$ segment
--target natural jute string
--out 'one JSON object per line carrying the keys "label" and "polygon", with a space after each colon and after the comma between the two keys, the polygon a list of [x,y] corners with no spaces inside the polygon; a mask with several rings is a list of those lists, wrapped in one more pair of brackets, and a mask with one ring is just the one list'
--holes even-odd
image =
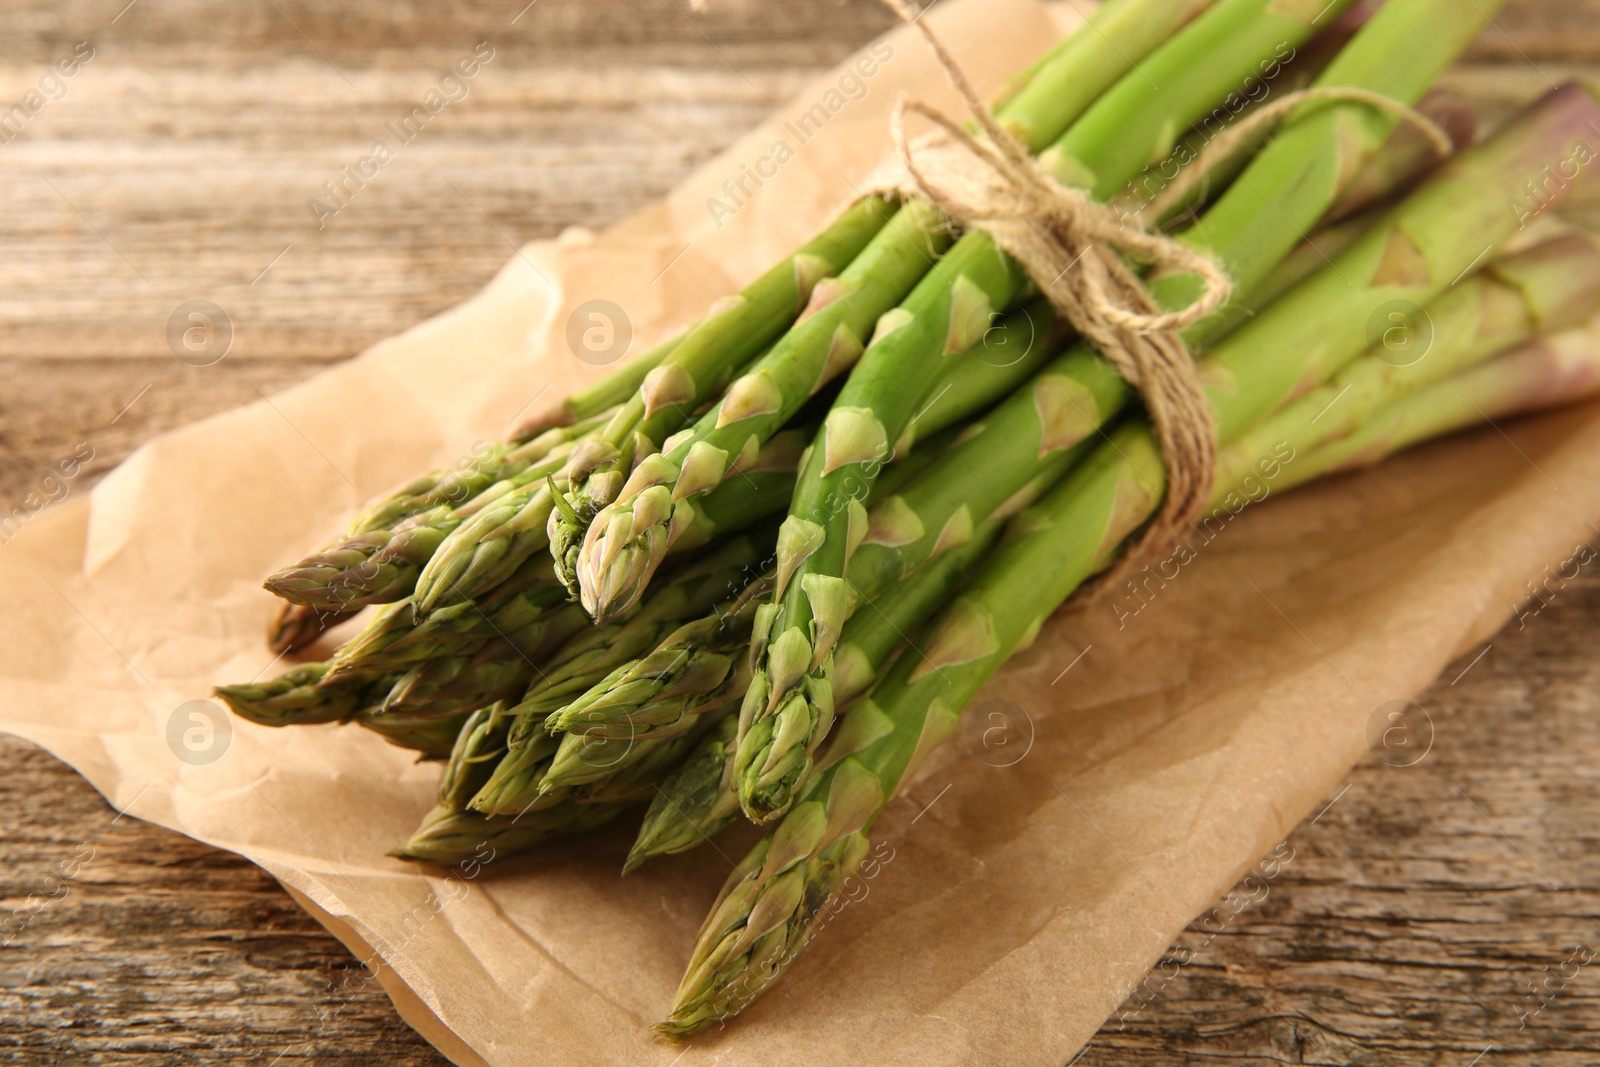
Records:
{"label": "natural jute string", "polygon": [[1179,173],[1178,177],[1140,210],[1139,215],[1143,220],[1160,220],[1172,206],[1181,202],[1215,166],[1241,148],[1253,137],[1301,104],[1320,100],[1362,103],[1394,114],[1416,126],[1427,136],[1440,158],[1450,155],[1455,147],[1449,134],[1424,114],[1383,94],[1354,87],[1328,87],[1301,90],[1282,95],[1278,99],[1250,110],[1242,119],[1224,128],[1204,146],[1193,161]]}
{"label": "natural jute string", "polygon": [[[935,32],[905,0],[882,0],[902,19],[918,28],[988,139],[979,139],[942,113],[918,101],[899,100],[892,115],[891,136],[908,179],[902,191],[924,196],[956,222],[984,230],[1027,271],[1060,314],[1103,353],[1144,399],[1167,472],[1167,490],[1160,511],[1110,575],[1114,582],[1176,547],[1206,510],[1216,466],[1217,434],[1212,411],[1181,332],[1227,302],[1232,283],[1209,257],[1162,234],[1143,229],[1140,221],[1056,181],[992,115]],[[1218,135],[1142,215],[1152,219],[1188,194],[1212,166],[1296,105],[1319,100],[1355,101],[1393,112],[1424,129],[1444,156],[1453,149],[1449,137],[1424,115],[1383,95],[1360,89],[1326,88],[1291,93],[1256,109]],[[1157,305],[1126,260],[1148,263],[1156,274],[1190,272],[1203,284],[1202,294],[1187,306],[1167,312]],[[908,140],[904,123],[908,111],[924,116],[942,131],[945,138]]]}

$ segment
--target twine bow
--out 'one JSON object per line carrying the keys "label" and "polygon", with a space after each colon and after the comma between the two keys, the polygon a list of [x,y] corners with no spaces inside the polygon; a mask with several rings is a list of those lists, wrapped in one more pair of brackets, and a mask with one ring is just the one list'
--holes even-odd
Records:
{"label": "twine bow", "polygon": [[[910,188],[957,221],[984,230],[1025,269],[1059,313],[1100,350],[1145,401],[1167,473],[1166,496],[1156,516],[1119,564],[1112,578],[1127,574],[1174,547],[1208,508],[1219,445],[1214,416],[1182,332],[1225,304],[1233,286],[1214,260],[1178,241],[1143,228],[1140,221],[1055,180],[993,116],[936,34],[904,0],[883,0],[902,20],[917,26],[988,139],[978,138],[942,113],[918,101],[899,100],[892,115],[891,135]],[[1315,98],[1352,99],[1397,112],[1423,127],[1445,155],[1453,148],[1447,134],[1409,107],[1370,91],[1332,88],[1295,92],[1255,111],[1215,139],[1144,214],[1157,219],[1166,206],[1180,201],[1218,160],[1294,106]],[[1186,272],[1198,278],[1203,290],[1190,304],[1170,311],[1159,307],[1128,261],[1147,263],[1157,274]],[[932,122],[945,137],[909,140],[904,125],[910,111]]]}

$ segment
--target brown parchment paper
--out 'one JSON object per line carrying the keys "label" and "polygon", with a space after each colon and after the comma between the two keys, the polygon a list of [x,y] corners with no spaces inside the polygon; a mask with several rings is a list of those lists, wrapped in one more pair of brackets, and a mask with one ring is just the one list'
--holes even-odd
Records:
{"label": "brown parchment paper", "polygon": [[[605,298],[627,309],[639,347],[692,316],[811,234],[880,160],[887,109],[902,88],[952,109],[956,103],[919,42],[900,32],[868,85],[719,229],[705,201],[792,133],[783,124],[825,98],[833,74],[662,202],[598,236],[577,233],[526,247],[480,296],[282,395],[154,439],[92,491],[40,513],[0,554],[0,728],[40,743],[82,772],[116,807],[255,860],[374,969],[405,1018],[459,1064],[1062,1064],[1088,1038],[1177,934],[1322,799],[1363,751],[1373,710],[1421,691],[1451,658],[1507,619],[1529,574],[1568,558],[1600,517],[1600,412],[1586,408],[1505,427],[1434,446],[1368,474],[1336,480],[1249,508],[1135,616],[1119,621],[1107,603],[1065,612],[976,701],[1006,701],[1013,745],[1003,754],[960,730],[878,824],[894,853],[773,992],[728,1028],[679,1049],[652,1041],[646,1027],[666,1010],[699,922],[747,836],[616,877],[633,825],[477,869],[416,868],[385,856],[428,808],[438,772],[353,726],[271,730],[237,722],[206,743],[211,763],[168,741],[181,706],[220,684],[277,671],[260,640],[272,604],[259,579],[333,533],[361,501],[415,471],[447,464],[498,433],[523,406],[600,373],[573,357],[563,338],[572,307]],[[947,0],[931,16],[971,73],[990,86],[1040,53],[1058,30],[1033,0]]]}

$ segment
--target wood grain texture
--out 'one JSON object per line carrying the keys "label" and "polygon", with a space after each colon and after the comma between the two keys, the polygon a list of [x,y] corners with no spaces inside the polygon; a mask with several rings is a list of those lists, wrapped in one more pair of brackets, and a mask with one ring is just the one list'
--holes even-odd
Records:
{"label": "wood grain texture", "polygon": [[[460,3],[282,0],[17,0],[0,15],[0,114],[81,40],[96,54],[0,153],[0,505],[20,502],[56,460],[88,441],[96,452],[75,492],[156,433],[278,390],[470,296],[523,241],[576,225],[600,227],[657,197],[814,76],[890,24],[873,0],[795,4],[726,0],[691,18],[686,0],[552,0]],[[1369,760],[1287,843],[1294,855],[1271,880],[1240,887],[1238,915],[1191,930],[1076,1062],[1097,1067],[1127,1064],[1574,1065],[1600,1063],[1600,966],[1574,962],[1600,947],[1600,874],[1593,815],[1600,803],[1600,703],[1590,649],[1600,631],[1600,581],[1576,582],[1524,630],[1510,629],[1452,686],[1461,662],[1422,701],[1434,723],[1434,748],[1414,767]],[[25,742],[0,738],[0,919],[20,907],[29,920],[0,935],[0,1062],[23,1064],[380,1064],[415,1067],[446,1062],[407,1028],[357,962],[252,864],[117,813],[67,767]],[[1600,0],[1514,0],[1446,83],[1497,115],[1571,74],[1600,75]],[[321,230],[305,204],[482,40],[496,49],[463,100],[450,104]],[[228,357],[205,368],[173,358],[165,331],[174,307],[196,298],[220,304],[236,331]],[[1527,985],[1552,982],[1539,1011]]]}

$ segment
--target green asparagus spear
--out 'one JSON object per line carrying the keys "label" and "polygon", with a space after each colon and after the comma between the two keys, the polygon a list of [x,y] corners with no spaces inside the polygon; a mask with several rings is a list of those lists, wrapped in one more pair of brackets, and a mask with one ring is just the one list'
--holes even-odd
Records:
{"label": "green asparagus spear", "polygon": [[730,715],[720,720],[664,782],[649,807],[634,844],[624,864],[623,873],[630,873],[652,857],[684,852],[715,836],[739,815],[738,794],[732,778],[732,761],[737,740],[738,718]]}
{"label": "green asparagus spear", "polygon": [[435,807],[410,840],[390,854],[402,859],[445,865],[473,861],[483,864],[518,853],[555,838],[585,833],[599,828],[625,810],[624,806],[595,804],[588,805],[569,801],[551,808],[518,816],[488,817],[469,811],[457,811],[445,806]]}
{"label": "green asparagus spear", "polygon": [[488,777],[505,748],[505,705],[501,703],[477,710],[469,715],[461,726],[437,788],[437,805],[459,811],[466,810],[468,801]]}
{"label": "green asparagus spear", "polygon": [[286,654],[302,650],[310,646],[328,630],[353,617],[355,612],[331,611],[303,606],[285,601],[278,605],[268,629],[267,642],[269,649],[277,654]]}
{"label": "green asparagus spear", "polygon": [[305,725],[348,721],[363,705],[367,686],[363,684],[336,686],[320,686],[332,663],[322,662],[299,666],[267,682],[215,687],[214,693],[234,713],[248,721],[267,726]]}
{"label": "green asparagus spear", "polygon": [[638,738],[570,733],[563,735],[540,785],[541,795],[614,783],[621,774],[636,777],[640,767],[659,772],[658,780],[665,777],[678,761],[663,754],[687,754],[698,736],[736,708],[747,676],[738,664],[733,672],[708,693],[693,693],[694,707],[681,717],[687,731],[663,736]]}
{"label": "green asparagus spear", "polygon": [[1040,153],[1040,163],[1063,182],[1088,190],[1097,200],[1108,201],[1151,161],[1166,158],[1186,129],[1206,117],[1235,92],[1259,79],[1263,70],[1290,60],[1298,47],[1335,21],[1350,4],[1343,3],[1295,8],[1254,0],[1222,0],[1187,26],[1106,92],[1059,141]]}
{"label": "green asparagus spear", "polygon": [[[1400,121],[1393,113],[1355,102],[1312,101],[1293,111],[1264,150],[1199,223],[1179,237],[1188,245],[1213,257],[1234,283],[1234,301],[1250,293],[1341,198],[1349,181],[1385,143]],[[1412,104],[1487,25],[1504,0],[1401,0],[1384,4],[1316,81],[1316,88],[1350,88],[1379,92],[1402,103]],[[1152,280],[1151,290],[1163,307],[1184,306],[1198,295],[1202,283],[1194,274],[1174,273]],[[1205,321],[1195,326],[1193,336],[1208,336],[1213,326]],[[1227,304],[1212,315],[1219,318],[1229,313]]]}
{"label": "green asparagus spear", "polygon": [[403,673],[383,698],[376,714],[379,718],[390,715],[421,720],[459,717],[500,700],[515,699],[524,689],[537,670],[536,659],[508,637],[496,637],[475,651],[425,661]]}
{"label": "green asparagus spear", "polygon": [[368,706],[360,711],[354,721],[363,728],[376,734],[395,746],[417,752],[422,759],[444,759],[449,756],[470,713],[466,711],[459,711],[451,715],[414,717],[402,714],[384,713],[378,706]]}
{"label": "green asparagus spear", "polygon": [[[1328,211],[1326,222],[1336,223],[1389,199],[1396,190],[1408,188],[1442,162],[1433,138],[1414,124],[1402,122],[1390,135],[1383,147],[1347,184],[1337,203]],[[1468,104],[1447,91],[1435,89],[1427,91],[1415,107],[1445,133],[1456,150],[1471,146],[1479,133],[1477,119]]]}
{"label": "green asparagus spear", "polygon": [[[630,759],[624,767],[609,772],[595,781],[570,787],[572,797],[581,803],[620,804],[635,804],[653,797],[667,775],[677,768],[706,732],[731,715],[738,701],[731,695],[719,708],[698,721],[690,732],[667,738],[659,738],[636,742],[631,746]],[[561,773],[557,766],[552,770]]]}
{"label": "green asparagus spear", "polygon": [[1165,158],[1147,165],[1107,202],[1128,220],[1137,215],[1144,225],[1172,230],[1188,224],[1205,204],[1221,195],[1271,136],[1271,125],[1260,126],[1249,136],[1238,141],[1227,152],[1209,159],[1202,180],[1194,184],[1183,197],[1163,202],[1157,212],[1150,208],[1155,199],[1227,127],[1250,119],[1255,111],[1288,94],[1306,89],[1317,79],[1370,16],[1372,11],[1361,3],[1349,8],[1299,48],[1285,45],[1258,66],[1258,74],[1194,125]]}
{"label": "green asparagus spear", "polygon": [[385,606],[365,629],[337,650],[329,681],[362,674],[401,672],[432,659],[475,652],[494,637],[516,635],[518,647],[530,654],[564,640],[585,627],[585,619],[561,610],[567,600],[547,561],[534,560],[479,603],[461,603],[418,622],[408,602]]}

